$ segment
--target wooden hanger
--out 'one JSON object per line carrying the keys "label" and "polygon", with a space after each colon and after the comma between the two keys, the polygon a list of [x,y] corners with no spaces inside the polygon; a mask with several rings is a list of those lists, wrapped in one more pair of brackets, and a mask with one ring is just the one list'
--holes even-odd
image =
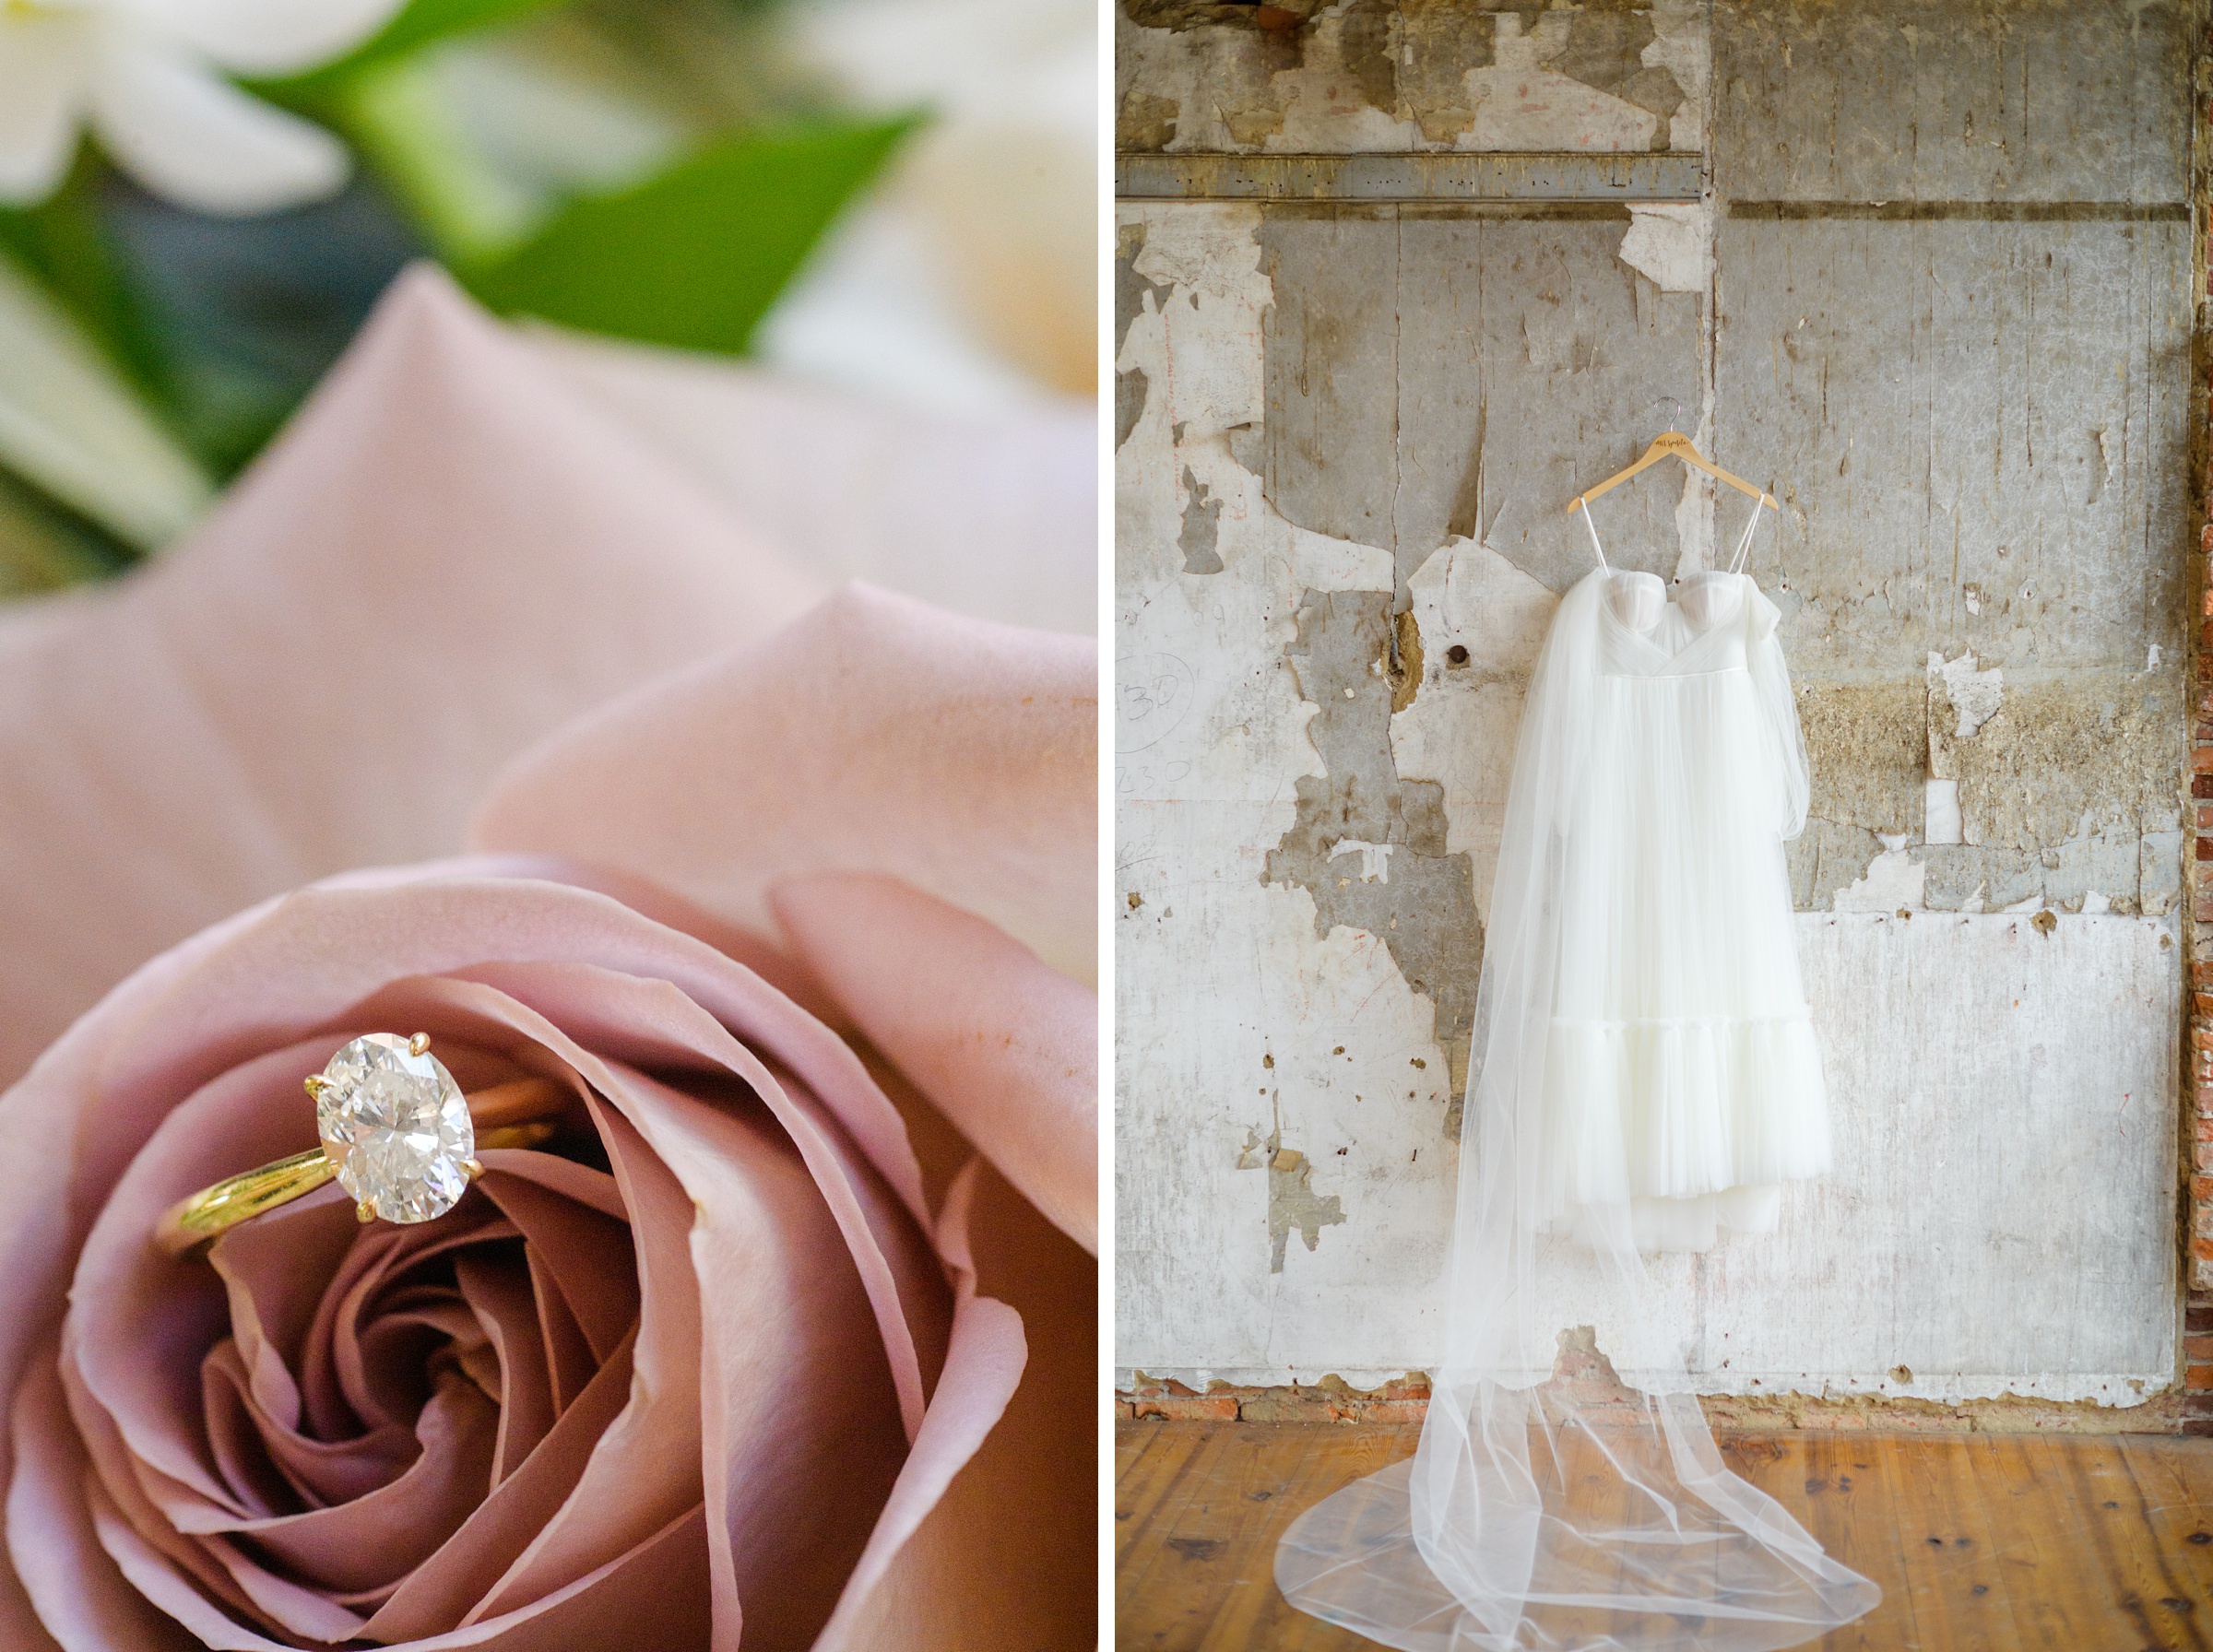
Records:
{"label": "wooden hanger", "polygon": [[1780,511],[1779,503],[1765,491],[1718,467],[1699,454],[1688,436],[1671,429],[1655,439],[1643,455],[1623,469],[1568,502],[1565,513],[1569,513],[1664,458],[1674,456],[1757,501],[1759,504]]}

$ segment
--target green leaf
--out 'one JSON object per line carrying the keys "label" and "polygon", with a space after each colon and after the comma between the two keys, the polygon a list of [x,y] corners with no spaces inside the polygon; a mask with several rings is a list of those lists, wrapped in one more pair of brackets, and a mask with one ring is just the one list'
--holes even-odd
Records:
{"label": "green leaf", "polygon": [[633,189],[575,200],[525,245],[493,264],[462,273],[479,299],[496,310],[652,343],[733,354],[744,353],[759,323],[841,208],[878,171],[917,121],[909,118],[873,123],[829,123],[721,141]]}
{"label": "green leaf", "polygon": [[441,92],[432,60],[419,59],[380,65],[352,78],[340,100],[346,131],[447,263],[479,263],[510,249],[527,236],[531,202],[478,153],[462,128],[460,113]]}
{"label": "green leaf", "polygon": [[0,471],[0,601],[109,577],[134,564],[137,555],[94,524],[65,510],[4,471]]}
{"label": "green leaf", "polygon": [[130,289],[101,214],[99,194],[104,165],[86,144],[64,185],[44,202],[28,208],[0,208],[0,254],[10,254],[99,345],[114,364],[135,379],[142,392],[154,393],[160,381],[159,368],[142,312]]}
{"label": "green leaf", "polygon": [[257,83],[257,88],[290,104],[303,99],[311,101],[349,81],[361,70],[395,61],[437,41],[502,24],[543,9],[562,0],[410,0],[382,30],[346,56],[306,74],[284,80]]}

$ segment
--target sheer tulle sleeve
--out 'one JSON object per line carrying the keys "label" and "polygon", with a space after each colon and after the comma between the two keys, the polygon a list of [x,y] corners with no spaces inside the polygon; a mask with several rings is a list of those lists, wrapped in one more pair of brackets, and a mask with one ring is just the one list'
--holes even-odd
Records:
{"label": "sheer tulle sleeve", "polygon": [[1809,796],[1809,763],[1788,668],[1775,631],[1781,614],[1777,607],[1746,578],[1747,632],[1747,663],[1769,737],[1769,750],[1778,779],[1780,835],[1786,840],[1797,837],[1806,824]]}

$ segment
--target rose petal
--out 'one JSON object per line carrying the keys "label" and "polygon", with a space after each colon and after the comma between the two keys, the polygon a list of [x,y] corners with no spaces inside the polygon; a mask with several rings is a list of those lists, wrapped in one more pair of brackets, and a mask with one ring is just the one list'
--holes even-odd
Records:
{"label": "rose petal", "polygon": [[[918,1646],[938,1643],[941,1629],[959,1638],[941,1641],[946,1646],[968,1644],[977,1625],[965,1616],[932,1622],[931,1605],[915,1586],[925,1573],[927,1552],[914,1541],[955,1480],[970,1464],[1017,1390],[1028,1355],[1022,1322],[1004,1304],[975,1294],[976,1276],[968,1248],[968,1218],[980,1164],[973,1161],[953,1182],[940,1222],[940,1242],[958,1277],[953,1339],[929,1422],[906,1464],[814,1652],[844,1652],[883,1646]],[[1003,1644],[986,1634],[974,1636],[973,1644]]]}
{"label": "rose petal", "polygon": [[460,1289],[483,1325],[498,1359],[499,1385],[491,1393],[498,1405],[497,1431],[490,1468],[490,1482],[496,1486],[526,1458],[550,1430],[557,1415],[554,1392],[529,1277],[512,1268],[487,1267],[476,1255],[464,1255],[456,1261]]}
{"label": "rose petal", "polygon": [[295,1373],[314,1316],[322,1284],[335,1275],[360,1233],[343,1204],[327,1198],[320,1201],[297,1201],[222,1235],[209,1249],[208,1261],[226,1287],[229,1320],[234,1347],[253,1403],[266,1414],[297,1428],[302,1406]]}
{"label": "rose petal", "polygon": [[581,401],[433,269],[404,276],[295,421],[189,540],[120,584],[9,617],[0,641],[0,930],[13,940],[0,962],[0,1081],[6,1080],[136,963],[242,907],[323,873],[450,852],[490,778],[510,756],[589,706],[664,671],[776,629],[821,590],[751,540],[717,502]]}
{"label": "rose petal", "polygon": [[[897,1211],[850,1160],[837,1136],[719,1022],[670,983],[638,980],[578,964],[483,965],[470,973],[532,1014],[515,1023],[563,1055],[618,1103],[635,1096],[623,1073],[569,1041],[569,1028],[603,1048],[621,1040],[665,1039],[654,1052],[663,1057],[713,1056],[746,1082],[791,1139],[810,1171],[858,1270],[882,1335],[901,1410],[910,1434],[919,1426],[924,1402],[926,1355],[933,1371],[939,1349],[933,1296],[934,1270],[912,1231],[902,1227]],[[498,1009],[455,983],[446,991],[490,1017]],[[896,1121],[880,1096],[873,1098],[886,1120]],[[549,1010],[561,1023],[535,1018]]]}
{"label": "rose petal", "polygon": [[[290,1045],[233,1068],[184,1100],[163,1122],[112,1193],[77,1258],[64,1352],[88,1392],[112,1420],[134,1457],[167,1483],[155,1497],[179,1515],[187,1500],[235,1519],[251,1516],[196,1448],[201,1404],[200,1355],[228,1329],[229,1298],[220,1276],[192,1259],[163,1257],[148,1241],[156,1220],[178,1196],[235,1171],[300,1150],[312,1127],[296,1099],[302,1056]],[[88,1349],[84,1359],[67,1358],[73,1344]]]}
{"label": "rose petal", "polygon": [[984,620],[1090,635],[1097,628],[1097,411],[1091,402],[1039,403],[1000,415],[927,416],[747,365],[539,327],[527,339],[558,372],[739,510],[811,570],[833,581],[859,580]]}
{"label": "rose petal", "polygon": [[[609,1564],[514,1615],[409,1643],[409,1652],[461,1652],[465,1648],[497,1648],[497,1652],[579,1652],[579,1648],[633,1646],[639,1623],[652,1623],[657,1652],[685,1652],[708,1646],[706,1557],[703,1512],[692,1510]],[[136,1533],[116,1517],[95,1486],[90,1499],[94,1526],[129,1584],[199,1638],[200,1645],[228,1652],[294,1652],[294,1648],[236,1624],[189,1587]],[[113,1652],[142,1652],[146,1646],[190,1646],[191,1641],[168,1634],[160,1640],[116,1642]]]}
{"label": "rose petal", "polygon": [[698,1213],[690,1240],[704,1323],[702,1348],[705,1485],[718,1644],[736,1645],[741,1625],[755,1646],[809,1645],[828,1616],[908,1452],[882,1352],[858,1305],[834,1297],[838,1280],[804,1259],[832,1251],[834,1230],[816,1182],[790,1143],[740,1110],[711,1107],[664,1086],[647,1083],[631,1092],[643,1134],[690,1194]]}
{"label": "rose petal", "polygon": [[30,1364],[15,1396],[10,1426],[15,1465],[6,1502],[6,1540],[12,1565],[0,1584],[0,1610],[10,1622],[5,1644],[29,1652],[56,1646],[55,1634],[73,1652],[89,1648],[142,1649],[190,1646],[177,1625],[126,1582],[101,1552],[83,1491],[90,1467],[70,1422],[56,1367],[57,1351],[51,1340]]}
{"label": "rose petal", "polygon": [[526,1545],[467,1612],[464,1623],[514,1611],[622,1553],[635,1541],[701,1502],[700,1302],[686,1244],[694,1207],[687,1190],[625,1114],[593,1098],[593,1112],[631,1215],[640,1277],[641,1309],[628,1402],[600,1434],[562,1507],[536,1525]]}
{"label": "rose petal", "polygon": [[[637,1267],[629,1223],[614,1177],[546,1154],[524,1154],[520,1150],[485,1150],[486,1175],[479,1186],[522,1234],[541,1277],[556,1291],[595,1360],[606,1359],[637,1317],[639,1298]],[[604,1184],[608,1204],[586,1204],[576,1196],[585,1191],[597,1196]]]}
{"label": "rose petal", "polygon": [[869,1038],[1057,1226],[1095,1256],[1097,1245],[1097,994],[1046,967],[1035,954],[992,926],[887,877],[832,873],[782,883],[770,890],[772,910],[812,973]]}
{"label": "rose petal", "polygon": [[489,1494],[465,1528],[411,1574],[361,1629],[361,1634],[387,1641],[432,1636],[460,1621],[492,1588],[537,1531],[558,1512],[574,1490],[598,1440],[626,1406],[633,1375],[628,1339],[559,1420],[532,1457]]}
{"label": "rose petal", "polygon": [[869,1652],[894,1645],[905,1652],[964,1652],[980,1646],[1079,1652],[1098,1645],[1096,1578],[1096,1427],[1086,1400],[1096,1392],[1096,1264],[985,1166],[977,1176],[969,1217],[979,1285],[1018,1311],[1029,1361],[1012,1395],[1001,1397],[994,1380],[959,1397],[933,1396],[933,1419],[944,1404],[952,1418],[997,1416],[981,1430],[976,1447],[876,1575],[863,1563],[832,1627],[813,1652]]}
{"label": "rose petal", "polygon": [[[301,1385],[308,1425],[316,1438],[337,1441],[361,1431],[373,1432],[408,1414],[408,1398],[394,1371],[376,1363],[376,1351],[362,1345],[363,1324],[387,1294],[405,1289],[400,1282],[430,1259],[496,1238],[512,1238],[515,1231],[480,1204],[474,1202],[434,1225],[406,1228],[376,1225],[361,1234],[324,1289],[302,1362]],[[333,1188],[318,1197],[344,1203],[343,1189]],[[466,1319],[456,1303],[453,1317]]]}
{"label": "rose petal", "polygon": [[865,586],[849,586],[766,642],[636,691],[575,722],[514,764],[496,783],[472,830],[479,846],[600,863],[659,881],[742,928],[773,933],[765,891],[782,879],[824,871],[882,871],[992,921],[1064,973],[1087,981],[1095,968],[1096,651],[1091,641],[972,621]]}
{"label": "rose petal", "polygon": [[238,1522],[227,1529],[251,1537],[258,1554],[275,1557],[291,1579],[322,1591],[381,1593],[419,1565],[466,1521],[485,1494],[500,1419],[492,1398],[457,1372],[450,1372],[424,1408],[415,1429],[422,1448],[413,1464],[396,1479],[346,1503],[297,1514]]}

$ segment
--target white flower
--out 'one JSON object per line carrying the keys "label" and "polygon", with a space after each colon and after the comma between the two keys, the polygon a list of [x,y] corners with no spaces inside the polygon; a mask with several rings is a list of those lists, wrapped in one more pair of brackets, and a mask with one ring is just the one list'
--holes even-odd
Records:
{"label": "white flower", "polygon": [[888,180],[846,222],[763,327],[761,352],[779,365],[923,402],[981,411],[1043,388],[1089,399],[1096,384],[1098,9],[1095,0],[800,0],[789,13],[799,55],[862,103],[889,111],[928,106],[933,117]]}
{"label": "white flower", "polygon": [[51,194],[67,170],[81,124],[89,124],[109,155],[145,187],[183,207],[212,214],[248,215],[325,196],[342,186],[349,172],[345,150],[332,135],[237,89],[223,72],[266,77],[297,74],[330,61],[369,37],[396,11],[402,0],[0,0],[0,202],[31,205]]}

